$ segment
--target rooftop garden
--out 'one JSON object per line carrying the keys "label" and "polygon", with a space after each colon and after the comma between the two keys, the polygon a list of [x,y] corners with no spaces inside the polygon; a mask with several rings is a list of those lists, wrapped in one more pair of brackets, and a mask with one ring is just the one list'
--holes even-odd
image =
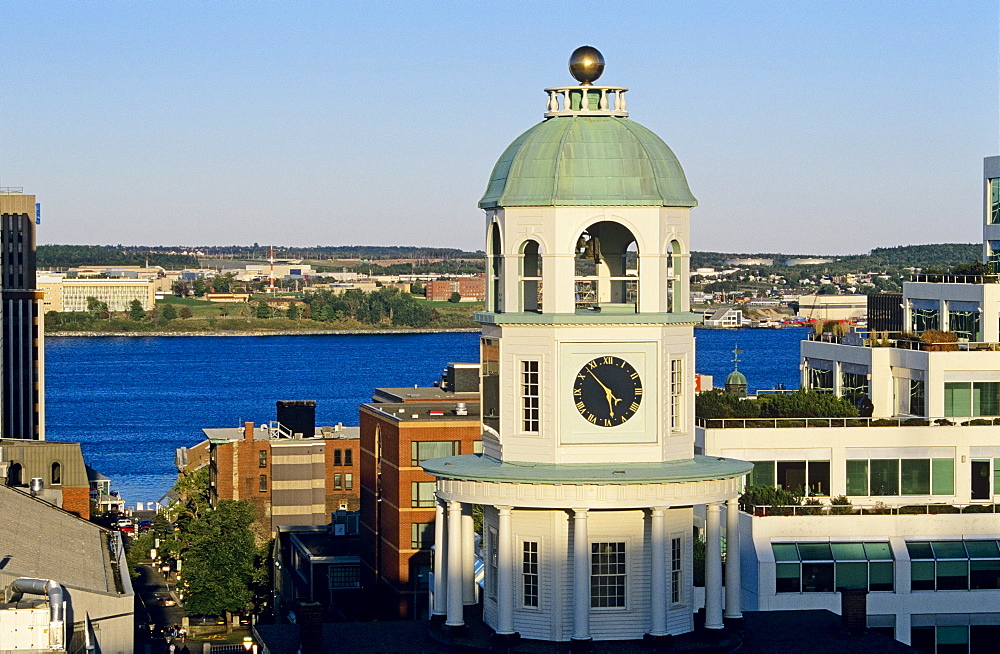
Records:
{"label": "rooftop garden", "polygon": [[725,419],[828,418],[850,418],[859,416],[859,411],[852,403],[845,399],[831,394],[822,394],[804,390],[783,394],[763,395],[757,398],[741,398],[735,394],[722,391],[713,390],[700,393],[696,396],[696,417],[704,419]]}

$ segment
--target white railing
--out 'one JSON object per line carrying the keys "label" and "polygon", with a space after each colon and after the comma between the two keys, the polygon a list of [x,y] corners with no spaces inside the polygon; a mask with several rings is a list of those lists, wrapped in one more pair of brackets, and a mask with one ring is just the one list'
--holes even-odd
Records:
{"label": "white railing", "polygon": [[[598,86],[565,86],[544,89],[548,96],[545,117],[592,115],[627,117],[625,93],[628,89],[624,87]],[[578,101],[579,107],[573,108]]]}

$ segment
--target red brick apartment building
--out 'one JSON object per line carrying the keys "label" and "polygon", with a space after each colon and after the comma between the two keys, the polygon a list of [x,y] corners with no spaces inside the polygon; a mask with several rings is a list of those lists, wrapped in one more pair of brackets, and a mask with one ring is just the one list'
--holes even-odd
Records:
{"label": "red brick apartment building", "polygon": [[279,526],[328,525],[335,511],[355,511],[359,509],[359,428],[338,426],[315,428],[315,402],[279,402],[279,420],[273,425],[256,426],[248,421],[242,428],[203,429],[208,440],[191,448],[178,450],[177,463],[180,470],[198,469],[194,462],[206,460],[201,453],[207,442],[208,452],[207,463],[210,467],[210,502],[214,506],[221,500],[248,500],[254,505],[260,523],[273,535]]}
{"label": "red brick apartment building", "polygon": [[435,501],[435,480],[420,468],[420,463],[430,458],[482,452],[479,409],[479,364],[449,364],[439,384],[430,388],[377,389],[372,403],[360,405],[361,470],[361,582],[378,617],[385,619],[413,618],[415,596],[418,614],[426,613],[428,581],[434,533]]}
{"label": "red brick apartment building", "polygon": [[427,300],[436,301],[449,301],[454,293],[458,293],[462,300],[472,300],[481,301],[485,300],[486,286],[485,274],[473,277],[456,278],[445,280],[436,280],[428,281],[425,286],[425,296]]}

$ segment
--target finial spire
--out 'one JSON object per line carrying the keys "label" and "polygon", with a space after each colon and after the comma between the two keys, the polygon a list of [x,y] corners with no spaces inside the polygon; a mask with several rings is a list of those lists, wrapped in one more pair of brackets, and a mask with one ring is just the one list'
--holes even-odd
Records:
{"label": "finial spire", "polygon": [[595,48],[588,45],[577,47],[571,55],[569,62],[569,69],[572,76],[584,86],[591,86],[603,73],[605,62],[602,54]]}
{"label": "finial spire", "polygon": [[734,355],[732,361],[734,365],[734,370],[738,370],[738,365],[740,361],[739,355],[743,353],[743,350],[739,348],[738,343],[736,343],[734,348],[732,351]]}

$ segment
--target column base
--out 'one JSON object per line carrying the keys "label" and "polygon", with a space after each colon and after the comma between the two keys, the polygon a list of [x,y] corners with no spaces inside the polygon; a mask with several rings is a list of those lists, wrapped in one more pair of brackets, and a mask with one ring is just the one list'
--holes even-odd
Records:
{"label": "column base", "polygon": [[724,626],[726,630],[737,632],[744,632],[744,621],[742,616],[734,618],[728,617],[724,617]]}
{"label": "column base", "polygon": [[450,625],[446,624],[441,628],[444,635],[451,639],[466,637],[469,632],[468,626],[464,624],[458,625]]}
{"label": "column base", "polygon": [[440,627],[444,625],[447,619],[446,614],[432,614],[430,620],[432,627]]}
{"label": "column base", "polygon": [[514,633],[504,634],[494,633],[490,638],[490,649],[496,651],[505,651],[509,648],[515,646],[520,642],[521,638],[519,632],[512,632]]}
{"label": "column base", "polygon": [[674,640],[674,636],[669,634],[655,636],[651,634],[645,634],[643,638],[644,648],[650,651],[657,652],[669,652],[673,651]]}
{"label": "column base", "polygon": [[584,654],[593,651],[593,639],[589,638],[583,639],[571,638],[570,643],[570,652],[577,654]]}

